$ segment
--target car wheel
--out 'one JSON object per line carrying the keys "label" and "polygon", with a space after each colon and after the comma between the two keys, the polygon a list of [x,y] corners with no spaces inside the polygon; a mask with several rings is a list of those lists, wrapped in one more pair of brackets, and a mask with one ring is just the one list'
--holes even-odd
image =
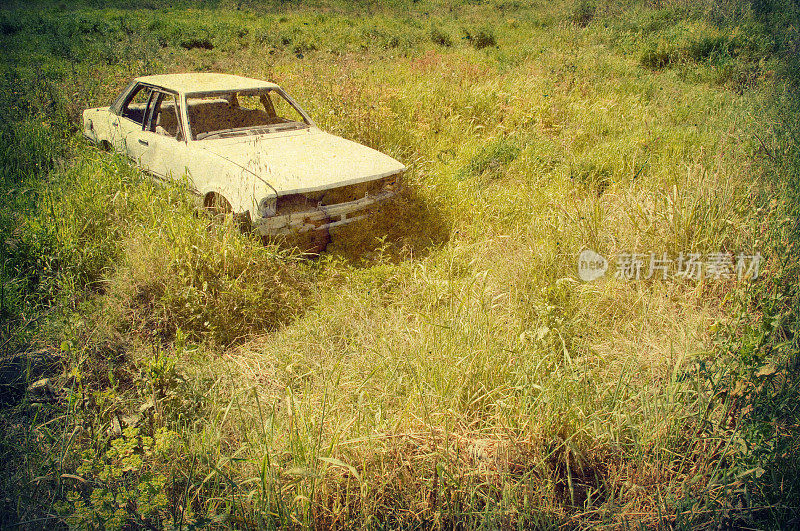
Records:
{"label": "car wheel", "polygon": [[213,217],[223,217],[233,212],[232,207],[228,200],[222,195],[211,192],[205,196],[204,203],[204,207],[209,214]]}
{"label": "car wheel", "polygon": [[234,213],[230,202],[224,196],[212,192],[206,195],[203,204],[205,211],[216,221],[222,223],[228,216],[232,216],[233,220],[237,227],[244,232],[250,230],[251,226],[249,212],[241,213]]}

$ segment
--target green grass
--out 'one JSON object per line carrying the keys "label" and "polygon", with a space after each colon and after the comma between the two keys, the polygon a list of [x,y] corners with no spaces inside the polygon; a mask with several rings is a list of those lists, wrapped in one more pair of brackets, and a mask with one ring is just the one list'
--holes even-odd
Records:
{"label": "green grass", "polygon": [[[792,60],[797,13],[788,3],[602,3],[420,2],[211,2],[200,6],[154,2],[145,10],[120,10],[114,2],[0,11],[2,188],[0,243],[3,250],[0,366],[2,523],[36,525],[47,522],[90,527],[403,527],[782,526],[797,517],[797,213],[797,108]],[[335,231],[329,250],[310,261],[197,214],[181,184],[157,185],[118,156],[98,151],[78,137],[80,109],[107,104],[134,75],[200,70],[236,73],[278,81],[303,105],[322,128],[389,153],[409,166],[406,195],[367,222]],[[761,253],[765,258],[758,282],[615,279],[617,255],[649,253]],[[587,284],[577,279],[577,256],[588,247],[611,260],[605,278]],[[46,401],[27,386],[45,376],[57,392]]]}

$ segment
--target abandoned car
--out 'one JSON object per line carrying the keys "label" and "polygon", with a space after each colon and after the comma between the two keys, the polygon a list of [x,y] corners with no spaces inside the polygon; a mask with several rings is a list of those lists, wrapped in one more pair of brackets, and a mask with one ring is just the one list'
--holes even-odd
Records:
{"label": "abandoned car", "polygon": [[319,130],[304,110],[276,84],[234,75],[209,73],[188,73],[145,76],[134,79],[109,107],[88,109],[83,112],[84,136],[102,146],[127,155],[146,171],[160,178],[187,178],[204,206],[213,211],[236,214],[263,235],[319,232],[363,218],[371,207],[396,195],[400,186],[399,178],[406,168],[398,161],[373,149]]}

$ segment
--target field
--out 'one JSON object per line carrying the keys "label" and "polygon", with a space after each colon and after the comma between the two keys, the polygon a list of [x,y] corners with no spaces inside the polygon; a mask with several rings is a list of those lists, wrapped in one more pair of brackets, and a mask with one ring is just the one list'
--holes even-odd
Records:
{"label": "field", "polygon": [[[661,1],[371,0],[252,0],[191,3],[146,0],[135,10],[113,0],[18,4],[0,8],[0,192],[0,471],[0,528],[100,528],[628,528],[791,528],[800,519],[798,361],[800,243],[800,6],[789,0]],[[408,166],[404,196],[366,222],[337,230],[327,251],[311,258],[280,242],[268,243],[196,211],[181,182],[157,184],[121,156],[98,150],[80,136],[81,109],[106,105],[137,75],[190,71],[227,72],[276,81],[304,106],[321,128],[388,153]],[[578,256],[587,248],[609,259],[605,276],[581,281]],[[690,255],[699,255],[706,273],[697,279],[686,266]],[[713,268],[714,257],[731,256],[726,268]],[[638,257],[641,271],[622,267]]]}

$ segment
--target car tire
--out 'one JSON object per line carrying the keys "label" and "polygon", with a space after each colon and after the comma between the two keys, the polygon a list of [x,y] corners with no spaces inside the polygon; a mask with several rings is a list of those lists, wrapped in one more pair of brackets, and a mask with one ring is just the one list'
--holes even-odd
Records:
{"label": "car tire", "polygon": [[203,203],[204,210],[216,221],[222,223],[228,216],[232,216],[234,224],[243,232],[248,232],[251,228],[251,221],[249,212],[239,213],[234,213],[230,202],[222,195],[211,192],[205,196]]}
{"label": "car tire", "polygon": [[208,214],[215,218],[222,217],[233,213],[232,205],[223,195],[212,192],[206,195],[203,202],[203,206]]}

